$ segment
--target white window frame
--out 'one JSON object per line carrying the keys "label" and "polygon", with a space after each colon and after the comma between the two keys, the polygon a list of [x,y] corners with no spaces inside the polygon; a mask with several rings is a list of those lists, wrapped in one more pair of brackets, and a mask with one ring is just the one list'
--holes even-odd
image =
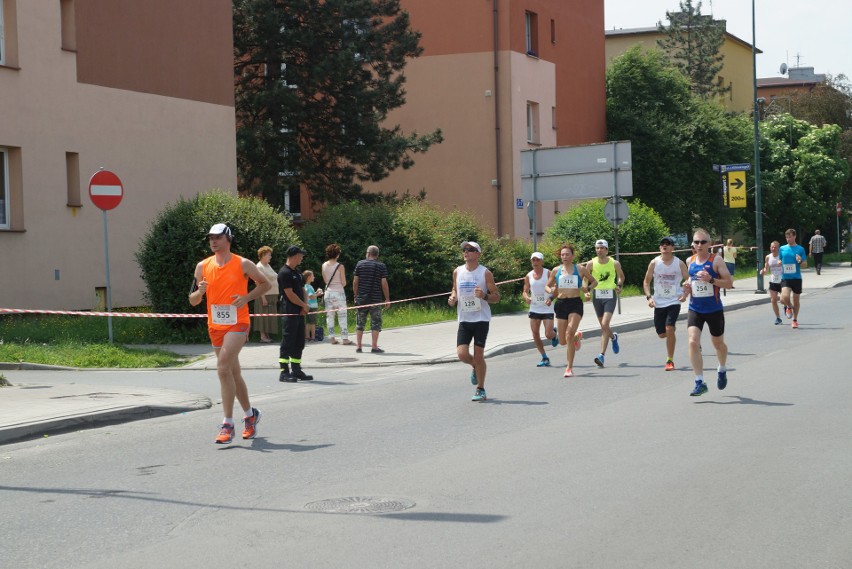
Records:
{"label": "white window frame", "polygon": [[0,0],[0,66],[5,64],[6,49],[5,48],[5,34],[4,11],[4,4],[3,0]]}
{"label": "white window frame", "polygon": [[4,148],[0,146],[0,197],[2,197],[2,207],[0,207],[0,229],[11,229],[10,218],[10,196],[8,151]]}
{"label": "white window frame", "polygon": [[537,27],[538,16],[535,12],[525,11],[525,32],[526,54],[538,57],[539,55],[539,50],[537,32],[538,32]]}
{"label": "white window frame", "polygon": [[527,101],[526,110],[527,142],[531,144],[540,144],[540,128],[539,105],[538,103],[531,101]]}

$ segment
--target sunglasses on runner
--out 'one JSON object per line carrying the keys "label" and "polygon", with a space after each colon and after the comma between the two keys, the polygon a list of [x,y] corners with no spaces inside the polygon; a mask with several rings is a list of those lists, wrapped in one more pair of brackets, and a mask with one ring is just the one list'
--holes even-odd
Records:
{"label": "sunglasses on runner", "polygon": [[473,248],[465,248],[464,247],[463,252],[479,252],[477,249]]}
{"label": "sunglasses on runner", "polygon": [[706,244],[710,241],[706,240],[695,240],[694,239],[693,244],[700,245]]}

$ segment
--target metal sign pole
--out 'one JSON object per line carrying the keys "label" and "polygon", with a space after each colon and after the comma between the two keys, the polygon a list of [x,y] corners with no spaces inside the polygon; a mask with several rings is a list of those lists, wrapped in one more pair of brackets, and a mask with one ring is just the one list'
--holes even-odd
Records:
{"label": "metal sign pole", "polygon": [[[612,150],[613,182],[614,199],[617,208],[620,199],[618,193],[618,186],[617,182],[618,172],[618,166],[616,156],[616,142],[612,142],[611,145]],[[616,216],[614,227],[615,260],[616,262],[620,262],[618,232],[618,216]],[[617,311],[620,316],[622,312],[621,307],[621,296],[620,293],[617,297]]]}
{"label": "metal sign pole", "polygon": [[105,256],[106,261],[105,265],[106,269],[106,295],[108,318],[108,333],[110,345],[113,343],[113,330],[111,314],[112,309],[111,296],[110,272],[108,243],[108,232],[107,215],[106,210],[102,210],[103,218],[104,234]]}

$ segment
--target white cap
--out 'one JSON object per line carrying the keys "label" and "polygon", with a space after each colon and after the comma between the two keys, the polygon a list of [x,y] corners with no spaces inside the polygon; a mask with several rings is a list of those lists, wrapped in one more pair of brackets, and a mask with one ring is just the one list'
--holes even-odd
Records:
{"label": "white cap", "polygon": [[530,258],[532,261],[532,259],[536,259],[543,260],[544,258],[542,253],[540,252],[533,252]]}
{"label": "white cap", "polygon": [[209,231],[207,235],[225,235],[229,240],[234,236],[231,230],[225,223],[219,223],[212,226]]}
{"label": "white cap", "polygon": [[479,244],[473,241],[463,241],[461,244],[461,248],[463,249],[466,247],[470,247],[474,248],[479,252],[481,253],[481,248]]}
{"label": "white cap", "polygon": [[603,247],[609,249],[607,240],[602,239],[600,239],[595,242],[595,247]]}

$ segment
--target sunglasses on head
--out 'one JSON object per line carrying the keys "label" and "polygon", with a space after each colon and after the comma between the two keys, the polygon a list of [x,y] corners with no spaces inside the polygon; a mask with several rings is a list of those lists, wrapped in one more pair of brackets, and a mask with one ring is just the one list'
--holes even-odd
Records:
{"label": "sunglasses on head", "polygon": [[466,247],[467,248],[463,248],[463,252],[479,252],[478,250],[474,248]]}
{"label": "sunglasses on head", "polygon": [[706,240],[695,240],[694,239],[693,244],[700,245],[706,244],[710,241]]}

